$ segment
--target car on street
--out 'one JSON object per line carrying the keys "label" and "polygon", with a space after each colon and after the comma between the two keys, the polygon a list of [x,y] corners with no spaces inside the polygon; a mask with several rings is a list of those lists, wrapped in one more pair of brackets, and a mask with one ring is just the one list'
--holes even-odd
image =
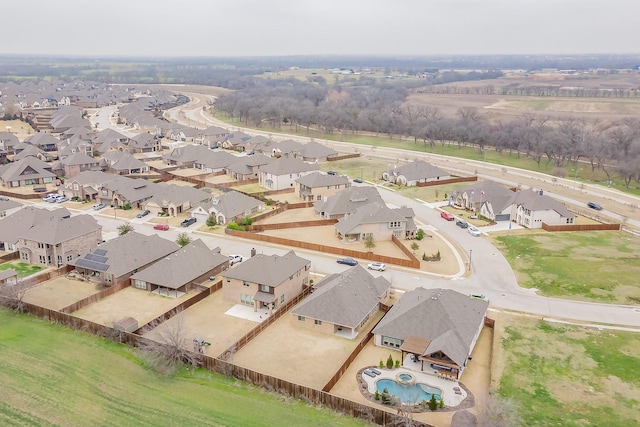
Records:
{"label": "car on street", "polygon": [[92,210],[100,210],[106,207],[107,206],[103,203],[96,203],[98,204],[94,204],[92,208],[94,209]]}
{"label": "car on street", "polygon": [[482,294],[470,294],[470,298],[472,299],[481,300],[488,302],[489,302],[489,299],[485,296]]}
{"label": "car on street", "polygon": [[167,224],[155,224],[153,228],[156,230],[162,230],[164,231],[169,230],[169,225]]}
{"label": "car on street", "polygon": [[469,226],[469,224],[465,221],[461,219],[460,219],[456,221],[456,225],[461,228],[468,228]]}
{"label": "car on street", "polygon": [[602,210],[603,208],[601,205],[595,202],[590,201],[590,202],[587,203],[587,206],[592,209],[598,210]]}
{"label": "car on street", "polygon": [[189,217],[191,218],[187,218],[181,222],[181,227],[188,227],[193,224],[197,222],[197,218],[193,217]]}
{"label": "car on street", "polygon": [[341,258],[336,261],[338,264],[342,264],[346,265],[353,266],[357,265],[359,263],[357,261],[351,258]]}
{"label": "car on street", "polygon": [[135,216],[138,218],[142,218],[150,213],[150,211],[148,210],[142,210]]}
{"label": "car on street", "polygon": [[68,198],[66,196],[62,195],[63,196],[59,196],[55,199],[55,203],[62,203],[68,201]]}
{"label": "car on street", "polygon": [[383,271],[387,270],[386,269],[386,265],[383,263],[375,262],[377,263],[372,263],[368,264],[367,268],[370,270]]}
{"label": "car on street", "polygon": [[333,170],[330,170],[326,173],[329,175],[337,175],[337,172]]}
{"label": "car on street", "polygon": [[232,266],[235,264],[240,263],[245,259],[240,255],[235,254],[233,255],[229,255],[229,257],[230,265]]}
{"label": "car on street", "polygon": [[481,234],[480,230],[474,226],[470,225],[469,224],[468,230],[469,234],[470,234],[475,237],[479,237]]}
{"label": "car on street", "polygon": [[353,178],[353,182],[358,183],[363,183],[363,180],[359,178],[355,178],[354,180]]}
{"label": "car on street", "polygon": [[8,197],[4,196],[0,196],[0,201],[9,201],[10,199]]}
{"label": "car on street", "polygon": [[440,216],[444,219],[448,221],[452,221],[455,219],[454,215],[448,212],[442,211],[444,212],[441,212]]}

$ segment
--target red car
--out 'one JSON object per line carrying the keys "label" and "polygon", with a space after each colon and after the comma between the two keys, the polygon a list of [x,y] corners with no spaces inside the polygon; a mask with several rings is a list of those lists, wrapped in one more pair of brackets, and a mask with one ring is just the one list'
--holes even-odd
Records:
{"label": "red car", "polygon": [[451,213],[442,211],[444,212],[441,212],[441,217],[446,220],[448,221],[452,221],[456,218]]}
{"label": "red car", "polygon": [[156,230],[162,230],[164,231],[169,230],[169,225],[167,224],[155,224],[153,228]]}

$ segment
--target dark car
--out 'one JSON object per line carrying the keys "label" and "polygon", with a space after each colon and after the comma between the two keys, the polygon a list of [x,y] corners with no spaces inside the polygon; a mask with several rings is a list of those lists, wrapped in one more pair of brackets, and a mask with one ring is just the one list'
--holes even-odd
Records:
{"label": "dark car", "polygon": [[337,172],[333,170],[330,170],[326,173],[329,175],[337,175]]}
{"label": "dark car", "polygon": [[337,263],[346,265],[353,266],[357,265],[358,263],[357,261],[351,258],[341,258],[337,260]]}
{"label": "dark car", "polygon": [[138,218],[142,218],[150,213],[150,211],[148,210],[142,210],[135,216]]}
{"label": "dark car", "polygon": [[187,227],[197,222],[197,220],[195,217],[191,217],[182,221],[181,226],[182,227]]}
{"label": "dark car", "polygon": [[587,203],[587,206],[592,209],[598,210],[602,210],[603,208],[601,205],[595,202],[591,202],[591,201]]}
{"label": "dark car", "polygon": [[358,183],[363,183],[363,180],[359,178],[357,178],[353,180],[353,182]]}
{"label": "dark car", "polygon": [[468,228],[469,224],[465,221],[460,219],[456,221],[456,225],[464,229],[467,228]]}

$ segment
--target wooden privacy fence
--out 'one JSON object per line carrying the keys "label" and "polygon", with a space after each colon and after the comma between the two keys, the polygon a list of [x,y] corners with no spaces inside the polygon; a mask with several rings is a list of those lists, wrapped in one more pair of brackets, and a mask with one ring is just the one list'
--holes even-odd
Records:
{"label": "wooden privacy fence", "polygon": [[95,294],[89,296],[68,306],[61,309],[61,312],[70,314],[88,305],[92,304],[125,288],[130,286],[130,280],[126,279]]}
{"label": "wooden privacy fence", "polygon": [[414,255],[412,251],[403,244],[402,243],[395,235],[392,235],[392,242],[410,259],[417,263],[418,267],[417,268],[421,267],[420,266],[420,260]]}
{"label": "wooden privacy fence", "polygon": [[234,236],[248,239],[268,242],[288,246],[296,247],[321,252],[335,254],[344,257],[348,257],[366,259],[372,261],[379,262],[412,268],[420,268],[420,261],[413,257],[413,259],[404,259],[375,254],[370,252],[363,252],[331,246],[317,244],[309,242],[300,241],[244,231],[228,229],[224,233]]}
{"label": "wooden privacy fence", "polygon": [[327,161],[335,161],[347,159],[352,158],[356,158],[361,156],[361,154],[359,153],[355,153],[353,154],[349,154],[336,156],[332,156],[327,158]]}
{"label": "wooden privacy fence", "polygon": [[19,259],[20,253],[17,251],[13,251],[15,252],[10,252],[0,256],[0,262],[2,263],[14,260]]}
{"label": "wooden privacy fence", "polygon": [[621,230],[621,224],[588,224],[576,225],[578,224],[570,225],[549,225],[543,222],[542,225],[542,229],[551,232],[574,231],[585,231],[608,230]]}
{"label": "wooden privacy fence", "polygon": [[257,225],[245,226],[245,230],[249,232],[261,232],[267,230],[308,227],[332,225],[339,221],[336,219],[327,219],[323,220],[314,220],[308,221],[290,222],[284,223],[262,224]]}
{"label": "wooden privacy fence", "polygon": [[21,280],[21,282],[25,287],[34,286],[40,283],[47,281],[65,274],[76,267],[70,265],[66,265],[54,270],[53,270],[30,277],[26,279]]}
{"label": "wooden privacy fence", "polygon": [[322,390],[324,392],[330,392],[335,385],[342,377],[355,359],[371,339],[374,336],[372,332],[368,332],[362,340],[361,340],[341,366],[332,377],[325,385]]}
{"label": "wooden privacy fence", "polygon": [[415,184],[419,187],[424,187],[441,185],[457,183],[462,182],[474,182],[478,180],[478,176],[473,176],[469,177],[461,177],[453,178],[445,180],[432,181],[428,182],[418,182]]}

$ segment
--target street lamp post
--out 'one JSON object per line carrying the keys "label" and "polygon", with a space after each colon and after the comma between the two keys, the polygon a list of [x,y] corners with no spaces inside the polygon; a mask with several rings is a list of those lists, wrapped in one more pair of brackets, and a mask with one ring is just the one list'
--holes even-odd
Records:
{"label": "street lamp post", "polygon": [[472,253],[472,249],[470,249],[469,252],[469,263],[468,270],[471,271],[471,267]]}
{"label": "street lamp post", "polygon": [[578,168],[575,170],[574,183],[574,190],[576,189],[577,183],[577,178],[579,171],[583,168]]}

